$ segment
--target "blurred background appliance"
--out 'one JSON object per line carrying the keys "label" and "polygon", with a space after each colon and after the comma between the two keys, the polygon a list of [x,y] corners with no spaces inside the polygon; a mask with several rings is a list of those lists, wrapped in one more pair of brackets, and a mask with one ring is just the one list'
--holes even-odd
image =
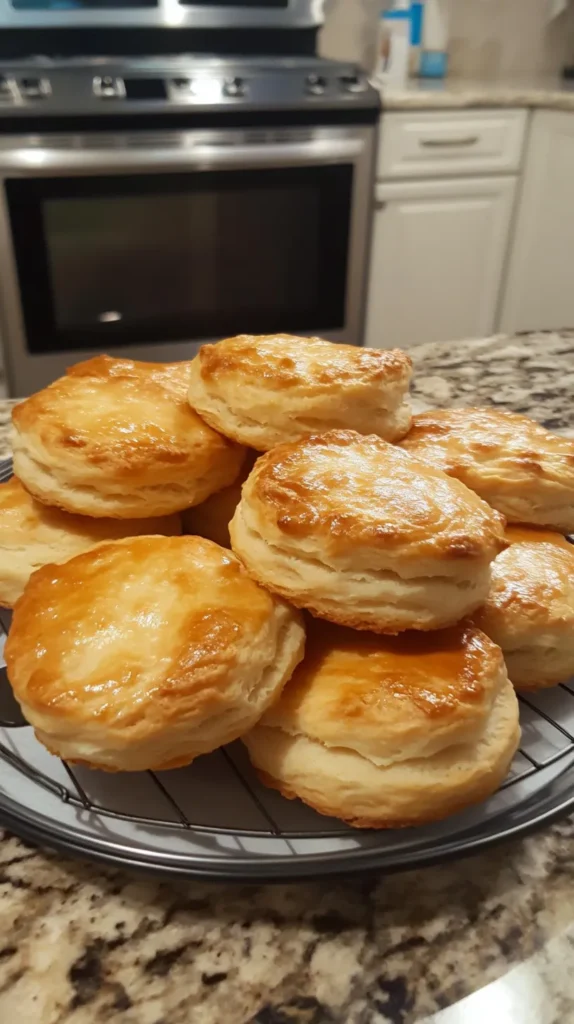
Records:
{"label": "blurred background appliance", "polygon": [[317,58],[314,50],[322,6],[314,0],[258,0],[226,6],[160,2],[155,6],[77,4],[68,9],[34,0],[0,0],[0,111],[0,311],[6,373],[10,394],[25,394],[46,384],[71,364],[98,351],[159,361],[191,357],[201,342],[237,332],[316,333],[355,344],[362,344],[379,106],[379,96],[356,65]]}

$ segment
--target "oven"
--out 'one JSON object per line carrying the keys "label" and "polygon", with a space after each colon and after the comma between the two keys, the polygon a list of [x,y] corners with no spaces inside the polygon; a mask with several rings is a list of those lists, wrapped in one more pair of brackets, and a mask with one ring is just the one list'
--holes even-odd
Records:
{"label": "oven", "polygon": [[319,25],[323,19],[323,0],[0,0],[0,31],[5,30],[29,32],[34,30],[65,31],[150,29],[172,32],[188,28],[195,30],[247,29],[303,29]]}
{"label": "oven", "polygon": [[0,318],[9,393],[22,396],[46,385],[72,364],[97,352],[160,361],[192,358],[201,343],[237,333],[310,333],[354,344],[362,342],[376,132],[375,125],[341,124],[305,127],[192,130],[5,136],[0,139]]}

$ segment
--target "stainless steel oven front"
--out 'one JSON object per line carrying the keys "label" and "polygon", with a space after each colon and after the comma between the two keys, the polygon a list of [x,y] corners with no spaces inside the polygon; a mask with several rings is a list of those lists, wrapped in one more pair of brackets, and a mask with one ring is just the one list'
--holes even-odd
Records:
{"label": "stainless steel oven front", "polygon": [[61,29],[115,29],[144,28],[161,29],[173,32],[179,29],[262,28],[305,28],[319,25],[323,19],[323,0],[108,0],[101,2],[92,0],[0,0],[0,30]]}
{"label": "stainless steel oven front", "polygon": [[371,124],[334,126],[139,132],[5,136],[0,139],[0,317],[5,364],[10,394],[26,394],[47,384],[69,365],[96,352],[163,361],[192,357],[200,343],[235,333],[313,333],[354,344],[362,342],[376,130]]}

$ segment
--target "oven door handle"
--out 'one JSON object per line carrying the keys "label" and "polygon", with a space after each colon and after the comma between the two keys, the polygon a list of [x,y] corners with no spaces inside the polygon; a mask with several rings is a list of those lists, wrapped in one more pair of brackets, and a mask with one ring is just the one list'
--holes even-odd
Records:
{"label": "oven door handle", "polygon": [[90,147],[72,149],[47,145],[21,146],[0,151],[0,174],[15,173],[20,176],[75,175],[98,173],[138,172],[142,173],[165,172],[181,170],[205,171],[224,169],[243,169],[337,163],[356,160],[364,151],[364,141],[360,138],[322,139],[318,138],[303,141],[237,144],[231,142],[222,144],[204,143],[182,139],[176,146],[172,143],[129,146]]}

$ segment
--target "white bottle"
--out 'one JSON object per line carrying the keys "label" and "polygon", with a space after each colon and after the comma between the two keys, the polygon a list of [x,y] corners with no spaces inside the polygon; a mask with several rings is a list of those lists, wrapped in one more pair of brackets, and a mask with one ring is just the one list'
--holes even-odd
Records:
{"label": "white bottle", "polygon": [[448,69],[448,18],[442,0],[426,0],[424,7],[422,46],[420,65],[420,77],[444,78]]}
{"label": "white bottle", "polygon": [[409,68],[410,32],[410,0],[400,0],[400,4],[390,10],[381,12],[380,21],[378,62],[376,71],[377,79],[384,85],[392,85],[398,88],[406,86]]}

